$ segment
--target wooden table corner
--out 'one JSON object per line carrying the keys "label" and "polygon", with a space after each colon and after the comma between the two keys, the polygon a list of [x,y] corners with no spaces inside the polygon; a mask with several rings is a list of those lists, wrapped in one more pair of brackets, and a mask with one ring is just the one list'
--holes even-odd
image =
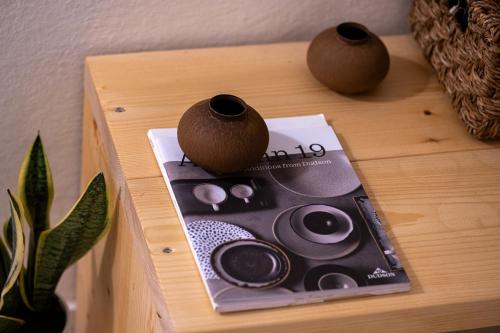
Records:
{"label": "wooden table corner", "polygon": [[[373,92],[353,97],[339,95],[320,85],[310,74],[305,63],[306,42],[168,51],[88,57],[85,64],[82,160],[82,186],[99,170],[104,170],[112,199],[117,201],[113,226],[108,235],[78,263],[76,332],[205,332],[377,332],[381,331],[440,332],[500,325],[500,141],[479,141],[469,136],[411,36],[383,37],[391,56],[391,70],[383,83]],[[390,295],[344,299],[317,304],[222,314],[213,311],[146,135],[150,128],[176,127],[181,114],[194,102],[222,92],[239,95],[266,118],[323,113],[334,128],[382,219],[409,275],[412,287],[410,292]]]}

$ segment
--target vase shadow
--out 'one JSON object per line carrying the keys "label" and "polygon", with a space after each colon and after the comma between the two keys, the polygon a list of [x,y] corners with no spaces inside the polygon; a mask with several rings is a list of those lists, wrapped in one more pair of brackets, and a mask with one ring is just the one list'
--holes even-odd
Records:
{"label": "vase shadow", "polygon": [[424,90],[430,82],[433,75],[431,66],[425,66],[409,59],[397,56],[391,56],[390,69],[385,79],[373,90],[366,93],[359,94],[345,95],[347,97],[355,100],[369,102],[387,102],[405,99],[415,95]]}

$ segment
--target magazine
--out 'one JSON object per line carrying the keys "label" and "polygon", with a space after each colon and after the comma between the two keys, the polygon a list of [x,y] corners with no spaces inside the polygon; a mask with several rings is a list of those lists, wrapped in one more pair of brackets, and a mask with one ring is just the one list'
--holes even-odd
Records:
{"label": "magazine", "polygon": [[260,163],[241,172],[222,176],[213,174],[193,164],[182,152],[176,139],[176,129],[152,129],[147,133],[214,309],[219,312],[236,311],[325,301],[336,298],[390,293],[410,290],[409,280],[360,181],[333,130],[327,123],[323,115],[266,119],[270,134],[269,146]]}

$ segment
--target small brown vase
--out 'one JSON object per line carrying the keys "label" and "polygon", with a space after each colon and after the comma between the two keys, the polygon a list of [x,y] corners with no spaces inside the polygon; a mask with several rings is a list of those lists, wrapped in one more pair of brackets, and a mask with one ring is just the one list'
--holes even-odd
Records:
{"label": "small brown vase", "polygon": [[267,127],[261,116],[241,99],[235,96],[223,94],[196,103],[185,112],[178,125],[178,140],[181,148],[190,160],[206,170],[220,174],[240,171],[255,164],[261,159],[267,148],[269,140],[269,135]]}
{"label": "small brown vase", "polygon": [[347,94],[361,93],[372,89],[384,79],[389,69],[389,54],[384,44],[377,36],[362,25],[357,23],[347,22],[323,31],[312,40],[307,53],[307,64],[313,75],[322,83],[334,91]]}

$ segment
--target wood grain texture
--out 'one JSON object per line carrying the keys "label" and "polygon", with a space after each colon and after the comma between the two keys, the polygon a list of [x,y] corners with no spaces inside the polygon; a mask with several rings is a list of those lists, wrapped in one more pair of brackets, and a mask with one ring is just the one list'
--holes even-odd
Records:
{"label": "wood grain texture", "polygon": [[[91,277],[84,288],[95,287],[94,299],[79,290],[80,307],[102,309],[104,285],[110,281],[119,286],[117,279],[131,279],[140,293],[122,291],[128,296],[115,296],[118,304],[133,303],[141,307],[114,307],[102,316],[126,323],[132,317],[148,318],[152,308],[161,315],[157,322],[141,320],[134,332],[162,331],[167,332],[375,332],[384,330],[418,332],[445,331],[496,325],[500,323],[500,142],[479,142],[468,135],[410,36],[384,37],[391,55],[391,69],[387,78],[375,92],[353,98],[338,95],[323,87],[311,77],[305,64],[306,43],[300,43],[160,52],[93,57],[87,60],[85,88],[96,126],[83,129],[100,139],[84,145],[82,180],[97,164],[107,169],[120,193],[123,212],[118,229],[125,225],[124,232],[117,231],[117,252],[99,248],[92,253],[96,262],[108,261],[118,271]],[[324,113],[334,127],[382,218],[410,276],[413,289],[408,293],[341,300],[318,304],[219,315],[212,310],[165,185],[147,140],[146,133],[149,128],[175,127],[183,111],[196,101],[222,92],[239,95],[266,117]],[[80,267],[91,267],[91,260],[87,257]],[[166,246],[175,250],[167,255],[162,251]],[[127,111],[120,113],[113,112],[119,105]],[[79,275],[79,281],[88,279],[90,275]],[[78,325],[86,319],[79,312]]]}
{"label": "wood grain texture", "polygon": [[82,188],[100,170],[104,170],[108,187],[111,205],[116,205],[113,214],[113,223],[108,235],[95,246],[93,250],[79,261],[77,267],[77,291],[78,307],[75,331],[79,333],[158,332],[162,331],[159,315],[152,299],[152,289],[149,285],[149,280],[145,272],[145,266],[134,246],[134,241],[126,217],[122,193],[118,188],[106,159],[107,153],[103,150],[96,124],[85,100],[82,154],[82,174],[81,178]]}
{"label": "wood grain texture", "polygon": [[[500,146],[499,142],[480,142],[469,136],[452,107],[449,98],[445,95],[414,41],[408,36],[384,37],[391,56],[391,67],[388,75],[376,91],[366,94],[349,97],[333,93],[316,81],[308,71],[305,59],[308,43],[300,43],[186,50],[91,57],[87,59],[87,76],[86,89],[95,91],[118,153],[123,173],[126,179],[160,176],[151,150],[143,148],[148,145],[145,133],[151,128],[176,127],[183,112],[196,102],[223,92],[237,95],[267,118],[276,117],[324,113],[337,132],[345,149],[352,160],[360,160],[474,149],[481,149]],[[115,107],[124,107],[127,112],[115,113]]]}
{"label": "wood grain texture", "polygon": [[[194,262],[162,177],[129,180],[129,187],[160,281],[171,317],[176,319],[174,332],[238,332],[271,330],[274,325],[287,332],[332,332],[332,327],[337,327],[340,332],[347,331],[373,332],[382,331],[390,321],[391,329],[424,332],[453,330],[498,324],[500,307],[500,165],[500,152],[496,149],[477,151],[457,152],[380,160],[360,161],[354,165],[385,223],[388,232],[409,274],[412,285],[411,293],[333,301],[322,304],[221,315],[213,313]],[[165,245],[174,248],[175,252],[167,255],[161,252]]]}

